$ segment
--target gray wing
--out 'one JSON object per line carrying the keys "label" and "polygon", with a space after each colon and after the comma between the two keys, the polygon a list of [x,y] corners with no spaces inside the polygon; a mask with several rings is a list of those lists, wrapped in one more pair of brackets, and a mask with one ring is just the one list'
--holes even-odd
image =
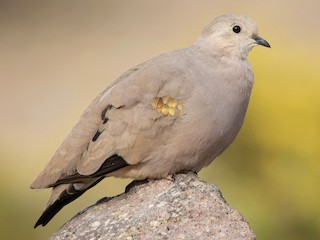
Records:
{"label": "gray wing", "polygon": [[[176,66],[174,57],[169,54],[164,54],[128,71],[97,97],[86,110],[76,125],[63,142],[47,165],[31,185],[32,188],[44,188],[52,186],[71,178],[75,181],[80,175],[89,176],[95,174],[107,159],[115,155],[119,156],[130,165],[134,165],[145,159],[152,149],[160,143],[170,131],[165,131],[171,127],[179,115],[179,104],[183,101],[182,96],[187,97],[186,90],[182,94],[181,89],[186,76],[184,71]],[[168,100],[174,103],[174,108],[168,106]]]}

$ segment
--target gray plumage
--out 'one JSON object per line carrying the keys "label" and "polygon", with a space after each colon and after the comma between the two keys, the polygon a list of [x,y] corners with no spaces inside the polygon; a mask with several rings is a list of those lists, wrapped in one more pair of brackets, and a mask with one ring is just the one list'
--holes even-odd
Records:
{"label": "gray plumage", "polygon": [[45,225],[60,209],[107,176],[126,177],[135,179],[162,178],[175,173],[186,171],[197,172],[209,164],[232,143],[242,125],[247,108],[254,79],[251,66],[247,60],[248,52],[256,45],[270,46],[267,42],[258,36],[257,27],[253,20],[247,17],[236,15],[224,15],[217,18],[206,27],[194,44],[189,47],[162,54],[145,62],[124,73],[98,96],[85,111],[78,122],[63,142],[47,165],[30,186],[35,189],[53,187],[53,191],[45,210],[36,225]]}

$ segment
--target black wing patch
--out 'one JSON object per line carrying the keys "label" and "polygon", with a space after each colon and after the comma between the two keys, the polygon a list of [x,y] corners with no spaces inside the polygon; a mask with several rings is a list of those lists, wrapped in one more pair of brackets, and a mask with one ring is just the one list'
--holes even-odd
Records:
{"label": "black wing patch", "polygon": [[89,175],[90,179],[91,178],[99,177],[117,170],[122,168],[128,166],[128,163],[121,157],[117,155],[113,155],[104,162],[101,166],[98,171],[93,174]]}
{"label": "black wing patch", "polygon": [[[122,157],[117,155],[113,155],[104,162],[97,172],[88,176],[85,176],[77,173],[77,174],[60,179],[54,184],[50,187],[55,187],[61,184],[70,184],[66,190],[62,192],[58,199],[51,205],[47,207],[40,217],[36,223],[34,227],[35,228],[40,225],[45,226],[63,207],[73,201],[79,197],[87,190],[91,188],[97,184],[103,179],[104,179],[104,175],[122,168],[129,165]],[[80,190],[76,190],[73,185],[75,183],[80,183],[86,179],[96,179],[94,178],[98,179],[90,185],[85,189]]]}
{"label": "black wing patch", "polygon": [[103,119],[103,124],[106,124],[107,123],[109,119],[106,117]]}
{"label": "black wing patch", "polygon": [[53,184],[49,187],[54,187],[61,184],[74,183],[81,182],[81,180],[91,178],[96,178],[112,172],[122,168],[128,166],[128,163],[121,157],[117,155],[113,155],[104,162],[99,169],[99,170],[94,173],[90,175],[83,175],[79,174],[79,173],[59,179],[56,183]]}
{"label": "black wing patch", "polygon": [[98,130],[97,131],[93,137],[92,140],[92,142],[95,142],[99,137],[103,131],[102,129],[102,131]]}

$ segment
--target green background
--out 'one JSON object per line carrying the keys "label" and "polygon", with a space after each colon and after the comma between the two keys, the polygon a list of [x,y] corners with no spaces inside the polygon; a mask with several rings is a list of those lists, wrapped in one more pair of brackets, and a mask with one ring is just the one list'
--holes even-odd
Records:
{"label": "green background", "polygon": [[320,63],[319,1],[275,0],[264,1],[160,0],[67,1],[1,0],[0,5],[0,147],[0,239],[46,239],[64,223],[79,211],[102,197],[121,193],[129,180],[107,179],[76,201],[65,208],[44,228],[33,229],[33,225],[39,216],[50,194],[49,190],[31,191],[29,185],[50,158],[91,100],[114,79],[127,69],[165,51],[190,45],[198,36],[203,27],[216,16],[226,13],[238,13],[250,16],[258,23],[261,36],[270,42],[272,48],[254,48],[249,57],[255,72],[255,83],[245,123],[237,139],[226,152],[199,174],[203,179],[218,186],[229,204],[241,212],[250,223],[259,240],[268,239],[320,239],[320,195],[319,186],[320,172],[319,151],[320,133],[319,125],[320,119]]}

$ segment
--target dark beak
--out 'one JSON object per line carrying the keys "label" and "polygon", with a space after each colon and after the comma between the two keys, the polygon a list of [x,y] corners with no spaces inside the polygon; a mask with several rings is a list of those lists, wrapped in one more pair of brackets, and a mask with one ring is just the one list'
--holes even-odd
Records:
{"label": "dark beak", "polygon": [[258,45],[261,45],[266,47],[271,48],[270,44],[265,40],[257,35],[253,35],[252,38],[256,41]]}

